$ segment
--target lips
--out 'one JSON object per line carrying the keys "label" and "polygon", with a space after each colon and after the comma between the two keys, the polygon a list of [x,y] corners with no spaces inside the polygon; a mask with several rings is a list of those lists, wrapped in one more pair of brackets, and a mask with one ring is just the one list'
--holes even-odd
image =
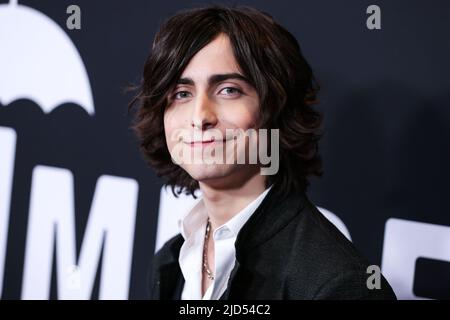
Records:
{"label": "lips", "polygon": [[225,142],[230,139],[214,140],[216,139],[210,139],[208,140],[190,141],[185,141],[184,143],[191,146],[191,147],[200,146],[205,146],[210,145],[214,143],[218,143]]}
{"label": "lips", "polygon": [[192,143],[190,144],[195,143],[204,143],[213,142],[214,140],[215,139],[211,139],[209,140],[205,140],[201,141],[203,140],[189,142],[188,140],[187,143]]}

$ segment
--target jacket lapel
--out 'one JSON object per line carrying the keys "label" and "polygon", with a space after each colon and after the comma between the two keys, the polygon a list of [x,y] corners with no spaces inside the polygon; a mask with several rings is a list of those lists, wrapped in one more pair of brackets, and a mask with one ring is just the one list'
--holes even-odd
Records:
{"label": "jacket lapel", "polygon": [[181,299],[181,293],[184,281],[178,261],[179,253],[184,240],[180,234],[172,243],[171,242],[169,253],[160,259],[162,260],[154,272],[154,286],[152,292],[152,298],[158,300],[176,300]]}
{"label": "jacket lapel", "polygon": [[269,192],[266,197],[250,218],[244,225],[238,234],[235,245],[236,249],[236,258],[235,265],[231,273],[226,290],[220,299],[222,300],[235,299],[245,299],[246,297],[242,296],[248,284],[252,283],[252,278],[264,284],[264,279],[262,275],[251,272],[252,261],[249,261],[247,253],[251,250],[268,240],[276,234],[298,215],[303,208],[308,204],[308,200],[305,194],[300,191],[293,191],[285,195],[281,195],[276,191],[279,189],[274,186]]}
{"label": "jacket lapel", "polygon": [[281,195],[278,191],[279,189],[275,184],[260,205],[238,233],[235,245],[236,249],[236,257],[242,265],[244,260],[246,253],[255,247],[263,243],[271,238],[287,225],[291,220],[297,216],[304,207],[308,204],[308,200],[304,192],[294,190],[285,195]]}

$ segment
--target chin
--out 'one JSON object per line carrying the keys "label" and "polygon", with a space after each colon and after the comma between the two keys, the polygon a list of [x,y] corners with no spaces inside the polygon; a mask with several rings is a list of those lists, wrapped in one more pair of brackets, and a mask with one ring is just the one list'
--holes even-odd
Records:
{"label": "chin", "polygon": [[212,179],[218,179],[223,178],[228,176],[234,172],[232,165],[219,165],[194,165],[182,168],[195,180],[200,181],[206,181]]}

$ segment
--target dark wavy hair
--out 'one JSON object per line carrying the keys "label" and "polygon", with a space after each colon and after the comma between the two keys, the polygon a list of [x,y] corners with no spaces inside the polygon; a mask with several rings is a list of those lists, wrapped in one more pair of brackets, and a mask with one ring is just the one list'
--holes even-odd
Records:
{"label": "dark wavy hair", "polygon": [[166,186],[170,186],[175,196],[183,193],[193,195],[200,185],[184,169],[172,162],[165,138],[163,119],[165,109],[169,102],[169,96],[175,87],[177,81],[193,56],[209,43],[222,33],[229,37],[235,57],[242,71],[257,91],[260,99],[260,112],[256,128],[279,129],[279,169],[276,175],[266,177],[266,186],[274,184],[281,194],[286,194],[295,188],[305,191],[309,183],[309,175],[322,176],[322,162],[318,150],[318,143],[321,136],[322,114],[311,107],[315,103],[319,86],[308,63],[302,55],[299,44],[292,34],[273,20],[272,16],[253,8],[240,6],[236,7],[214,5],[206,7],[181,11],[164,22],[155,36],[150,54],[145,63],[142,80],[139,86],[135,87],[137,93],[129,105],[130,109],[137,103],[138,107],[132,127],[139,138],[140,148],[149,164],[155,169],[158,176],[167,178]]}

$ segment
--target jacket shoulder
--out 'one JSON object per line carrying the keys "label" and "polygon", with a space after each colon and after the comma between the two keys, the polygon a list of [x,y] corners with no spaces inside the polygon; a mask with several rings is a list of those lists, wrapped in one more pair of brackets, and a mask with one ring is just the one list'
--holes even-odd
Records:
{"label": "jacket shoulder", "polygon": [[[294,224],[295,234],[290,262],[290,267],[294,274],[290,279],[293,288],[299,287],[306,279],[310,284],[308,295],[311,299],[395,299],[395,294],[386,279],[380,274],[380,289],[369,289],[367,282],[371,274],[366,271],[371,264],[360,253],[357,248],[310,202],[302,209]],[[289,292],[295,296],[295,292]]]}
{"label": "jacket shoulder", "polygon": [[362,270],[347,270],[346,272],[335,274],[326,281],[316,292],[312,299],[319,300],[396,300],[396,297],[391,287],[381,274],[378,280],[379,282],[379,286],[370,288],[368,282],[372,282],[369,278],[370,274],[368,274]]}

